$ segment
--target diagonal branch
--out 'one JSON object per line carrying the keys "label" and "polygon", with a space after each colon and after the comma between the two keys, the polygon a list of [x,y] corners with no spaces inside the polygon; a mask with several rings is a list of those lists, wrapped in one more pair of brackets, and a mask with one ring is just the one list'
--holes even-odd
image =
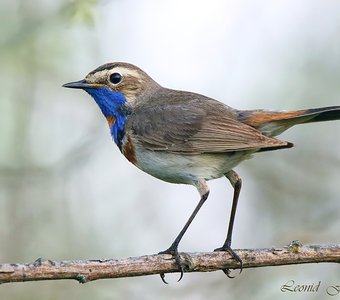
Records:
{"label": "diagonal branch", "polygon": [[[75,279],[81,283],[85,283],[91,281],[99,279],[139,276],[174,272],[178,272],[173,258],[167,254],[156,254],[116,260],[112,259],[102,260],[98,259],[94,260],[80,260],[58,261],[38,259],[34,263],[18,264],[0,264],[0,283],[45,280],[70,279]],[[235,250],[243,261],[243,268],[249,268],[297,264],[327,262],[340,263],[340,245],[308,245],[302,246],[298,241],[294,241],[289,245],[282,248],[249,249]],[[180,253],[182,260],[186,267],[186,272],[209,272],[224,269],[234,269],[239,267],[239,263],[232,259],[227,252],[211,252],[207,253]]]}

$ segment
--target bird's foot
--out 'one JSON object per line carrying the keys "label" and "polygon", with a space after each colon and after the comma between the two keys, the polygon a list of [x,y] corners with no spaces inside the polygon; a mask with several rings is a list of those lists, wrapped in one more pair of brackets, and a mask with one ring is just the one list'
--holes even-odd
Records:
{"label": "bird's foot", "polygon": [[[221,247],[214,250],[215,251],[225,251],[229,253],[232,257],[235,260],[240,263],[240,269],[239,273],[240,275],[243,269],[243,263],[241,259],[237,253],[235,251],[231,249],[231,247],[230,243],[227,243]],[[222,269],[222,271],[226,274],[228,278],[235,278],[235,276],[231,276],[230,273],[231,273],[230,269]]]}
{"label": "bird's foot", "polygon": [[[159,252],[158,254],[168,254],[172,255],[175,260],[176,265],[178,268],[180,272],[180,276],[178,280],[176,281],[178,282],[182,279],[184,272],[185,265],[181,262],[181,260],[180,256],[178,252],[177,246],[171,246],[171,247],[164,251]],[[161,273],[160,276],[162,281],[166,284],[168,284],[168,283],[165,279],[165,273]]]}

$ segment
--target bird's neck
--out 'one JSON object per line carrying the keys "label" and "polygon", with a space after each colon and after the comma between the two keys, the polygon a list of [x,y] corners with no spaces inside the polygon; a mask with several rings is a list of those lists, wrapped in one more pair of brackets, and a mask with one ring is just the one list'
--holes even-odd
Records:
{"label": "bird's neck", "polygon": [[121,151],[122,141],[124,137],[125,133],[124,127],[129,111],[126,104],[126,99],[124,95],[120,92],[114,91],[108,88],[100,88],[96,89],[88,89],[87,91],[94,99],[100,108],[103,114],[107,120],[110,130],[113,139]]}

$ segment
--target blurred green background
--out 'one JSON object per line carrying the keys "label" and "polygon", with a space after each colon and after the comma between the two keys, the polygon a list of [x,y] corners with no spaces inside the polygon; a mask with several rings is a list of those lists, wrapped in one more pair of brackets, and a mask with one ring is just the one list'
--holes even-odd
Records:
{"label": "blurred green background", "polygon": [[[111,140],[106,123],[95,103],[84,92],[62,89],[62,83],[82,79],[89,71],[106,62],[124,61],[136,64],[161,84],[167,87],[193,91],[207,95],[239,109],[262,108],[285,110],[323,106],[340,105],[340,2],[335,0],[239,1],[122,0],[100,1],[5,0],[0,2],[0,138],[0,262],[30,262],[40,257],[58,260],[67,259],[120,258],[156,253],[168,247],[198,201],[198,193],[191,187],[164,183],[140,171],[125,160]],[[259,154],[236,169],[244,181],[234,231],[233,248],[284,246],[296,238],[305,244],[339,243],[340,143],[340,122],[328,122],[295,127],[279,137],[295,143],[294,149]],[[185,274],[181,283],[176,283],[177,274],[166,277],[172,284],[165,286],[157,276],[99,281],[81,285],[73,281],[14,283],[0,286],[0,299],[208,299],[318,299],[327,297],[325,290],[328,285],[340,285],[340,267],[334,263],[244,270],[242,274],[231,281],[221,272],[201,274]],[[209,199],[188,231],[180,247],[180,251],[209,251],[223,244],[230,209],[232,190],[225,178],[210,182],[211,192]],[[280,292],[280,286],[292,279],[301,284],[322,282],[318,294],[290,294]]]}

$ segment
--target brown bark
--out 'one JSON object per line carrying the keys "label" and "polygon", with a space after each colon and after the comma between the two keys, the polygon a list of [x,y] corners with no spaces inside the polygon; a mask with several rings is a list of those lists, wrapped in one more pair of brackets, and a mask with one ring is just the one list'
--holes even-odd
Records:
{"label": "brown bark", "polygon": [[[27,263],[21,264],[17,263],[7,264],[9,263],[0,264],[0,283],[29,281],[67,279],[75,279],[81,283],[99,279],[139,276],[166,273],[179,272],[170,254],[155,254],[123,259],[58,261],[39,259],[32,263]],[[307,245],[303,246],[296,241],[287,246],[282,248],[249,249],[235,250],[243,261],[243,269],[249,268],[297,264],[330,262],[335,263],[340,263],[340,245]],[[237,269],[240,265],[231,258],[229,254],[225,252],[210,252],[206,253],[180,253],[182,262],[186,265],[185,272],[208,272],[215,271],[227,268],[232,269]]]}

